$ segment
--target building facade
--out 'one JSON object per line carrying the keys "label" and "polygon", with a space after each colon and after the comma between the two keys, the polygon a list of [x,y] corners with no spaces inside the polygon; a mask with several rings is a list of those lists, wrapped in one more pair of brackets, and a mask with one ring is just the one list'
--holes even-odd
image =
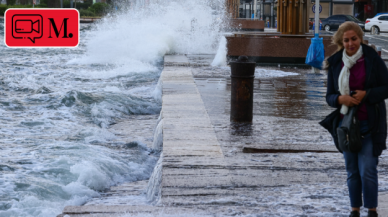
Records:
{"label": "building facade", "polygon": [[[320,0],[320,18],[324,19],[332,15],[343,14],[352,15],[362,20],[373,17],[378,13],[384,12],[388,12],[388,0]],[[244,0],[240,0],[239,3],[234,5],[238,6],[238,12],[236,18],[255,18],[263,20],[266,22],[266,26],[274,27],[276,26],[277,8],[277,0]],[[309,10],[309,18],[314,18],[313,6],[315,8],[315,0],[310,0],[312,4]],[[254,5],[255,1],[257,1],[257,6],[255,11]]]}
{"label": "building facade", "polygon": [[[384,12],[388,12],[388,0],[320,0],[320,4],[322,8],[322,11],[319,18],[326,18],[332,15],[342,14],[353,15],[361,20],[365,20],[365,19],[374,17],[378,13]],[[312,13],[310,13],[310,17],[312,18]],[[312,0],[313,3],[316,0]]]}
{"label": "building facade", "polygon": [[277,1],[273,0],[257,0],[257,2],[256,13],[254,7],[254,1],[256,0],[240,0],[239,11],[239,18],[253,18],[253,14],[257,14],[255,16],[255,18],[259,19],[267,21],[266,22],[266,26],[270,26],[274,27],[275,25],[277,13]]}
{"label": "building facade", "polygon": [[[324,19],[332,15],[342,14],[349,15],[355,15],[354,10],[354,0],[320,0],[320,13],[319,18]],[[311,9],[310,14],[310,18],[314,18],[314,13],[312,12],[312,8]],[[315,7],[315,0],[312,0],[312,7],[314,7]]]}

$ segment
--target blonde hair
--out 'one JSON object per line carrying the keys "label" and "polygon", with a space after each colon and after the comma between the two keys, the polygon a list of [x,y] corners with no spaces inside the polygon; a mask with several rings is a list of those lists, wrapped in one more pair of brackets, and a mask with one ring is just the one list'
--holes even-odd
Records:
{"label": "blonde hair", "polygon": [[363,36],[364,32],[363,31],[357,23],[349,21],[347,21],[339,26],[338,30],[334,35],[332,39],[332,43],[336,45],[337,45],[337,51],[341,50],[344,48],[343,41],[343,37],[344,33],[350,30],[353,30],[361,40],[361,43],[364,43]]}

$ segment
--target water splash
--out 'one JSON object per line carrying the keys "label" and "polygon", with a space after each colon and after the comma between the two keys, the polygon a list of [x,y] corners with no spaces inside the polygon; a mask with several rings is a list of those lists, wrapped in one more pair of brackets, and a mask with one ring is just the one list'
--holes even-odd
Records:
{"label": "water splash", "polygon": [[162,82],[160,78],[159,78],[158,82],[155,88],[152,93],[152,95],[155,101],[159,102],[160,104],[162,101]]}
{"label": "water splash", "polygon": [[211,54],[215,53],[220,39],[220,32],[224,18],[223,7],[224,0],[202,0],[192,1],[188,0],[170,1],[152,1],[148,4],[138,0],[128,4],[122,4],[120,8],[128,8],[128,11],[119,11],[106,17],[102,21],[88,36],[90,39],[87,44],[87,50],[86,55],[79,59],[71,61],[70,63],[117,63],[124,64],[130,61],[133,66],[139,67],[152,68],[154,63],[166,54],[176,53],[185,54]]}
{"label": "water splash", "polygon": [[[122,130],[120,123],[127,121],[125,126],[129,129],[142,128],[139,118],[134,125],[128,118],[160,113],[161,84],[155,85],[160,74],[163,55],[175,53],[186,54],[215,53],[220,39],[220,29],[223,17],[221,10],[224,0],[154,0],[149,4],[144,1],[140,0],[121,5],[121,11],[111,13],[98,23],[90,25],[81,24],[81,43],[76,49],[10,49],[0,43],[0,89],[4,94],[0,102],[0,117],[4,126],[0,129],[0,133],[3,137],[2,154],[0,158],[0,193],[3,197],[0,201],[0,216],[57,216],[66,205],[82,205],[92,197],[99,196],[100,192],[111,186],[123,182],[149,179],[157,157],[152,151],[141,146],[121,148],[127,141],[129,137],[148,137],[148,135],[132,135]],[[162,156],[152,175],[148,193],[150,201],[156,201],[160,195],[161,169]],[[161,147],[161,122],[155,130],[155,147]],[[4,27],[0,21],[0,36],[4,37]]]}
{"label": "water splash", "polygon": [[163,157],[163,153],[161,153],[160,157],[157,163],[149,180],[147,188],[147,199],[150,203],[155,204],[157,204],[160,200],[161,196],[161,192],[162,172],[162,167]]}
{"label": "water splash", "polygon": [[153,141],[152,149],[158,151],[162,151],[163,147],[163,120],[160,120],[156,128],[155,129]]}
{"label": "water splash", "polygon": [[227,41],[225,37],[223,36],[220,41],[219,44],[218,50],[214,59],[211,65],[215,67],[218,66],[222,67],[227,65]]}
{"label": "water splash", "polygon": [[298,73],[292,72],[285,72],[281,70],[277,70],[261,68],[256,68],[255,71],[255,77],[258,78],[283,77],[288,76],[292,76],[299,75]]}

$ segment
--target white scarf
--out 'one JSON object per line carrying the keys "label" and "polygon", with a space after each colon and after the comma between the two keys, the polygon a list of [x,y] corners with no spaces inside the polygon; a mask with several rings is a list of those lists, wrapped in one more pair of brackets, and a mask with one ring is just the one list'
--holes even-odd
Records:
{"label": "white scarf", "polygon": [[[353,56],[349,56],[346,54],[346,50],[344,48],[342,60],[344,64],[344,66],[342,69],[338,80],[339,88],[341,95],[350,95],[349,81],[350,71],[350,70],[357,61],[357,60],[361,58],[363,54],[362,47],[361,45],[358,50]],[[343,114],[346,115],[348,111],[348,107],[347,106],[343,104],[340,111],[342,115]]]}

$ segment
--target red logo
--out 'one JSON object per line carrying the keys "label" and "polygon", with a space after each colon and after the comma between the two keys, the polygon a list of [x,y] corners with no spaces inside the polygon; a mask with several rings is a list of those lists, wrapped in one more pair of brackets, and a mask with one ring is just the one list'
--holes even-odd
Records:
{"label": "red logo", "polygon": [[9,47],[76,47],[79,43],[79,12],[75,9],[8,9],[5,13],[5,44]]}

